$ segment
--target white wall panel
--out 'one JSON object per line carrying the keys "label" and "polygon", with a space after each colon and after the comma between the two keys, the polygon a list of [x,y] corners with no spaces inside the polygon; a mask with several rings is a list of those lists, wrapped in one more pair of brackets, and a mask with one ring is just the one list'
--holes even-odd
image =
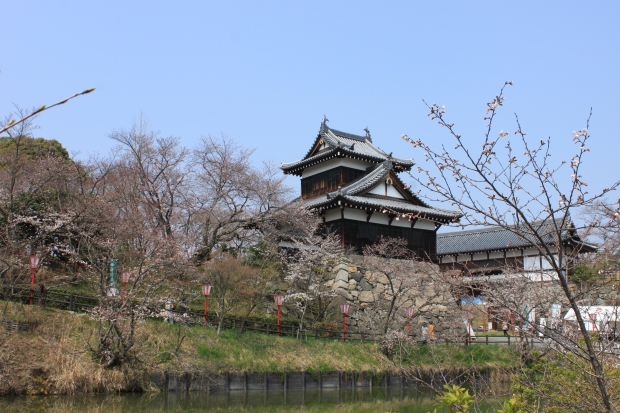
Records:
{"label": "white wall panel", "polygon": [[367,213],[363,210],[351,208],[345,208],[344,211],[344,215],[345,219],[349,219],[354,220],[366,222],[367,217]]}
{"label": "white wall panel", "polygon": [[411,221],[410,221],[406,218],[401,218],[398,220],[394,219],[392,222],[392,226],[395,226],[407,228],[411,228]]}
{"label": "white wall panel", "polygon": [[373,194],[384,196],[385,196],[385,186],[383,182],[381,182],[375,187],[371,189],[368,193]]}
{"label": "white wall panel", "polygon": [[429,220],[423,219],[418,219],[414,227],[415,229],[430,230],[435,230],[435,223]]}
{"label": "white wall panel", "polygon": [[334,208],[326,211],[325,212],[325,220],[326,222],[333,221],[339,219],[341,219],[341,212],[339,208]]}
{"label": "white wall panel", "polygon": [[387,225],[389,223],[389,219],[388,214],[378,213],[380,212],[375,212],[371,217],[370,221],[368,222],[375,223],[383,224]]}
{"label": "white wall panel", "polygon": [[388,185],[387,190],[387,195],[394,198],[404,199],[404,198],[393,185]]}

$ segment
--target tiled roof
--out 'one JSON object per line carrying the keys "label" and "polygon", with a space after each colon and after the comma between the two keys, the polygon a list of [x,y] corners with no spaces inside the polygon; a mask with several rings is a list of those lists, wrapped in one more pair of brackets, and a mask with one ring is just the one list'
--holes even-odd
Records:
{"label": "tiled roof", "polygon": [[391,161],[385,161],[377,166],[367,174],[362,176],[345,186],[336,191],[329,192],[306,200],[305,205],[309,208],[315,208],[327,205],[338,199],[346,203],[346,201],[380,209],[386,209],[395,212],[421,214],[421,215],[439,217],[451,220],[462,215],[459,211],[455,211],[432,207],[420,200],[415,194],[409,193],[417,202],[406,200],[389,199],[378,197],[361,195],[361,193],[369,189],[387,177],[391,169]]}
{"label": "tiled roof", "polygon": [[391,159],[393,163],[397,163],[405,167],[410,167],[414,165],[413,159],[404,159],[392,157],[388,154],[373,145],[372,141],[362,137],[327,128],[322,134],[325,140],[329,142],[333,146],[344,146],[345,149],[351,148],[350,150],[355,153],[378,159],[382,162],[386,160]]}
{"label": "tiled roof", "polygon": [[340,200],[344,204],[349,203],[354,204],[363,205],[379,209],[385,209],[397,212],[418,214],[431,217],[439,217],[452,220],[453,218],[462,216],[460,212],[425,206],[417,205],[409,201],[361,196],[337,194],[329,197],[326,194],[307,200],[305,206],[309,208],[315,208],[328,205],[336,200]]}
{"label": "tiled roof", "polygon": [[[521,231],[521,236],[509,229],[500,227],[486,227],[486,228],[437,234],[437,255],[451,255],[463,253],[470,253],[511,249],[517,249],[531,246],[535,244],[531,230],[524,228]],[[556,226],[552,219],[535,222],[534,225],[538,226],[537,232],[541,234],[544,242],[550,244],[555,244],[557,240]],[[570,241],[581,244],[585,248],[589,250],[595,249],[597,247],[583,243],[577,234],[575,229],[571,227],[572,224],[568,221],[561,233],[562,242]]]}
{"label": "tiled roof", "polygon": [[398,200],[359,196],[345,196],[344,199],[357,203],[364,204],[381,208],[385,208],[397,211],[409,212],[440,216],[447,218],[452,218],[461,216],[461,212],[426,206],[420,206],[404,200]]}
{"label": "tiled roof", "polygon": [[[391,165],[388,160],[376,166],[372,171],[367,174],[362,176],[346,185],[341,191],[344,194],[357,194],[372,187],[386,177],[391,170]],[[334,195],[337,191],[332,192]]]}
{"label": "tiled roof", "polygon": [[401,170],[409,170],[414,164],[413,159],[407,159],[395,158],[373,145],[372,141],[368,133],[366,137],[343,132],[330,128],[323,122],[320,130],[319,135],[331,148],[309,158],[311,149],[303,159],[294,162],[284,163],[280,167],[286,172],[292,172],[302,167],[306,167],[311,164],[336,156],[339,151],[342,155],[357,158],[363,158],[370,161],[380,163],[389,160],[393,163],[395,168]]}

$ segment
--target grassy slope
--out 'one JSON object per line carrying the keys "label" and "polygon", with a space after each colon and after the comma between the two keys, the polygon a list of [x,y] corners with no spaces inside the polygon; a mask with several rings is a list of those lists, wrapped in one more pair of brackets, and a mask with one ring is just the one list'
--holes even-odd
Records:
{"label": "grassy slope", "polygon": [[[225,331],[219,337],[212,328],[173,325],[154,320],[141,321],[136,329],[135,352],[139,361],[133,365],[137,367],[106,370],[99,367],[88,350],[88,343],[95,344],[97,323],[84,314],[72,314],[57,310],[43,310],[37,307],[16,307],[9,305],[4,317],[25,320],[37,319],[42,323],[34,332],[23,332],[7,335],[0,339],[0,393],[59,393],[119,391],[128,387],[131,382],[141,384],[140,373],[145,370],[200,371],[215,373],[229,371],[281,372],[292,371],[322,372],[339,370],[350,372],[372,372],[380,374],[386,370],[394,370],[394,364],[383,355],[375,343],[341,342],[321,340],[299,342],[293,339],[248,332],[238,338],[235,331]],[[403,367],[429,369],[439,366],[446,368],[465,368],[474,364],[484,367],[506,367],[514,365],[514,355],[504,346],[456,346],[410,346],[402,356]],[[179,352],[175,351],[181,338]],[[6,303],[0,303],[3,310]]]}

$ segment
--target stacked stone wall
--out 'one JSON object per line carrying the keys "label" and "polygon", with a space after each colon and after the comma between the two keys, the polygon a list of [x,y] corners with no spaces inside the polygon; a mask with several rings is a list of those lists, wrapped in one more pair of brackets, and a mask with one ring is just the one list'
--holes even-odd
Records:
{"label": "stacked stone wall", "polygon": [[[401,274],[391,278],[396,292],[399,288],[402,277],[417,277],[416,287],[404,289],[396,298],[389,325],[390,329],[407,333],[407,320],[404,307],[414,307],[415,313],[411,320],[413,336],[420,338],[423,324],[431,324],[435,327],[436,339],[441,340],[461,340],[466,334],[463,317],[458,298],[451,293],[449,286],[441,282],[436,276],[439,271],[438,266],[424,262],[417,262],[412,265],[411,274]],[[339,303],[351,303],[347,326],[353,331],[379,335],[383,333],[393,298],[390,280],[386,274],[370,271],[364,267],[362,258],[353,256],[327,270],[330,274],[324,287],[336,294],[330,305],[330,321],[335,322],[342,320],[339,310]]]}

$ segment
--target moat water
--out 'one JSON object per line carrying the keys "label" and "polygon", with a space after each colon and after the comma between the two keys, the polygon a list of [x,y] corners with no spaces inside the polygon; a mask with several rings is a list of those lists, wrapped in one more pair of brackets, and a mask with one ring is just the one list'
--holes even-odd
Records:
{"label": "moat water", "polygon": [[[390,410],[400,413],[424,413],[431,412],[437,407],[429,392],[413,388],[389,387],[385,388],[325,389],[290,390],[257,390],[202,393],[196,392],[185,393],[181,392],[101,395],[55,396],[34,396],[0,397],[0,412],[49,412],[78,413],[157,412],[322,412],[376,412],[383,413]],[[447,411],[437,408],[438,412]]]}

